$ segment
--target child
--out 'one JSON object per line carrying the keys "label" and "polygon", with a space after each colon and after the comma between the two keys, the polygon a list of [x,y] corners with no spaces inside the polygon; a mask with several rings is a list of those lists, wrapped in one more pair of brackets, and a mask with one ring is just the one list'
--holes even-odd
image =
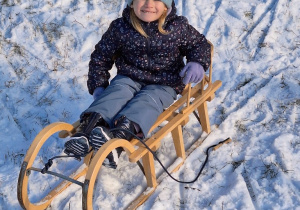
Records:
{"label": "child", "polygon": [[[88,152],[89,145],[96,151],[106,142],[112,138],[132,139],[133,134],[141,133],[145,137],[154,123],[165,108],[171,105],[187,84],[200,82],[204,76],[204,72],[210,65],[210,46],[204,36],[190,25],[185,17],[177,16],[174,0],[127,0],[128,6],[124,10],[121,18],[114,20],[107,31],[103,35],[91,56],[87,83],[89,91],[95,99],[88,109],[80,115],[81,123],[79,130],[65,145],[65,152],[84,157]],[[105,160],[104,165],[113,168],[117,167],[118,158],[122,150],[118,148],[116,151],[112,151]],[[114,63],[117,68],[117,75],[109,82],[110,75],[108,71],[112,68]],[[110,132],[108,128],[120,128],[123,129]],[[187,66],[182,60],[186,56]]]}

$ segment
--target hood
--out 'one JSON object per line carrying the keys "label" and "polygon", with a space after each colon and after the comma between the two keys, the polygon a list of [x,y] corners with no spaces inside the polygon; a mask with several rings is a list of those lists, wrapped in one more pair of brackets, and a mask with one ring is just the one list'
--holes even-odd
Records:
{"label": "hood", "polygon": [[[171,20],[173,20],[176,16],[177,9],[176,8],[174,1],[172,3],[172,8],[169,9],[168,12],[169,13],[166,18],[166,22],[165,20],[166,23]],[[130,6],[127,6],[123,11],[122,16],[127,22],[131,24],[130,17],[130,10],[131,10]],[[143,22],[142,20],[141,22]]]}

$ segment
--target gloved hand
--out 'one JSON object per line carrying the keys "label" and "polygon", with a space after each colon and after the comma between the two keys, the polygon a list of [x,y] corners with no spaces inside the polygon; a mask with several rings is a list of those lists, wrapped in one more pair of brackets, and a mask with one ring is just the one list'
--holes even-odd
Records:
{"label": "gloved hand", "polygon": [[188,62],[184,68],[181,71],[179,75],[182,77],[184,77],[183,80],[183,82],[185,85],[189,83],[197,83],[201,81],[203,79],[204,75],[204,70],[201,64],[200,64],[196,62]]}
{"label": "gloved hand", "polygon": [[94,90],[93,95],[94,100],[98,99],[100,95],[101,95],[104,90],[104,88],[102,87],[98,87]]}

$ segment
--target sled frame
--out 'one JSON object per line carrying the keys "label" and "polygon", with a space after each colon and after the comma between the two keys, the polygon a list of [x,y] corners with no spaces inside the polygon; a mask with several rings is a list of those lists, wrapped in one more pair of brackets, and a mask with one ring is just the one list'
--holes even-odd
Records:
{"label": "sled frame", "polygon": [[[203,132],[209,134],[211,130],[208,113],[207,102],[211,101],[215,96],[215,92],[220,88],[222,84],[219,80],[212,82],[212,72],[213,44],[209,42],[211,46],[211,62],[208,75],[204,75],[203,81],[193,87],[188,83],[180,98],[160,115],[157,120],[151,128],[150,132],[156,130],[161,123],[167,121],[167,124],[154,133],[152,136],[144,141],[151,150],[155,151],[160,147],[162,139],[171,132],[177,157],[181,160],[176,166],[172,166],[171,172],[177,171],[184,162],[186,158],[186,152],[184,146],[182,127],[188,123],[190,114],[197,110]],[[85,175],[85,179],[83,183],[78,183],[82,188],[82,208],[86,210],[93,210],[92,202],[93,192],[96,179],[103,162],[108,154],[117,147],[121,147],[125,150],[130,162],[137,162],[142,160],[145,175],[147,183],[147,190],[143,193],[128,206],[127,209],[135,209],[146,201],[155,190],[158,185],[158,179],[155,171],[153,154],[147,150],[147,148],[136,139],[130,141],[115,138],[110,140],[106,143],[92,156],[93,153],[89,153],[84,159],[85,167],[81,167],[72,174],[68,179],[76,180]],[[19,203],[25,209],[44,209],[50,205],[51,201],[71,184],[70,180],[66,180],[62,182],[39,202],[34,204],[29,201],[27,189],[29,176],[31,170],[38,170],[31,167],[40,149],[50,136],[60,131],[59,138],[65,138],[75,133],[79,125],[78,121],[72,124],[61,122],[53,123],[44,128],[36,137],[29,148],[22,164],[19,176],[17,192]],[[203,142],[198,142],[197,147]]]}

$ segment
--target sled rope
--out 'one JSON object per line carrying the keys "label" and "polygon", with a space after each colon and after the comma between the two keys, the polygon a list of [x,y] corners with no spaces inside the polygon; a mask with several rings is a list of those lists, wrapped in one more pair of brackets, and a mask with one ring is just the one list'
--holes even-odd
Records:
{"label": "sled rope", "polygon": [[[79,161],[81,160],[80,156],[74,155],[65,155],[61,156],[55,156],[49,159],[47,163],[46,163],[44,167],[40,172],[43,174],[45,174],[49,169],[52,165],[53,164],[53,160],[55,159],[62,158],[66,158],[73,157],[77,160]],[[92,150],[92,148],[90,151],[85,154],[85,155],[89,154]]]}
{"label": "sled rope", "polygon": [[113,128],[115,129],[110,129],[110,131],[115,131],[119,130],[120,131],[124,131],[129,133],[132,135],[142,143],[146,148],[154,157],[159,163],[163,169],[167,174],[167,175],[175,181],[179,183],[185,184],[189,184],[194,183],[198,179],[202,172],[204,168],[208,161],[209,154],[209,150],[212,148],[214,148],[223,144],[231,138],[224,139],[226,140],[221,141],[218,143],[207,148],[206,153],[206,157],[204,163],[203,163],[201,168],[198,174],[195,178],[194,180],[190,181],[182,181],[175,178],[170,174],[166,168],[162,163],[157,156],[154,151],[153,152],[144,141],[132,132],[128,130],[120,128]]}

